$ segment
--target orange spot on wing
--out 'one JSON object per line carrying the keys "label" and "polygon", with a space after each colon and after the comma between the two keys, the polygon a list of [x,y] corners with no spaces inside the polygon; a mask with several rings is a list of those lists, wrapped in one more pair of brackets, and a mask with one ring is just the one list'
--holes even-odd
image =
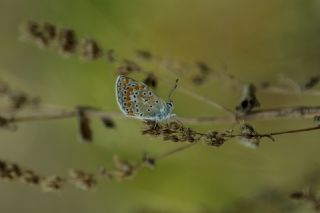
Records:
{"label": "orange spot on wing", "polygon": [[131,110],[129,110],[128,115],[133,115],[133,111]]}
{"label": "orange spot on wing", "polygon": [[126,97],[126,101],[130,101],[130,95],[128,94],[124,97]]}
{"label": "orange spot on wing", "polygon": [[131,102],[129,101],[131,100],[126,100],[125,103],[128,108],[132,106]]}

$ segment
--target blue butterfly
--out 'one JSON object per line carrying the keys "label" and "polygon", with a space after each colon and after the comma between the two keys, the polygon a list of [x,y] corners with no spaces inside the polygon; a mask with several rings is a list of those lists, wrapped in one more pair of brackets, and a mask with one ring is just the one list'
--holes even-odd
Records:
{"label": "blue butterfly", "polygon": [[[138,119],[153,121],[159,122],[160,121],[166,120],[174,116],[172,113],[173,107],[173,103],[171,100],[167,102],[162,99],[155,94],[148,86],[141,82],[138,82],[128,77],[121,75],[119,75],[116,80],[115,87],[116,97],[117,103],[120,109],[126,116],[131,117]],[[172,93],[175,88],[169,93],[172,94]]]}

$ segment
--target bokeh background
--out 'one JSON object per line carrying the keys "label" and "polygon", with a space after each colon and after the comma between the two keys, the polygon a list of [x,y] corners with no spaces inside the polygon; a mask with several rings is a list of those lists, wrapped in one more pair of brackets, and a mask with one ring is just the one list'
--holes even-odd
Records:
{"label": "bokeh background", "polygon": [[[112,48],[124,55],[130,55],[135,49],[146,49],[169,58],[190,62],[202,60],[217,70],[227,64],[228,72],[246,82],[274,81],[279,73],[283,73],[301,83],[312,75],[319,74],[320,56],[320,4],[318,0],[265,1],[243,0],[216,1],[166,0],[161,1],[139,0],[54,0],[0,0],[0,68],[1,78],[16,88],[40,97],[45,103],[69,107],[80,105],[90,105],[100,107],[107,111],[118,111],[114,95],[115,67],[102,60],[94,62],[85,62],[76,57],[65,58],[51,50],[41,49],[32,43],[20,41],[18,27],[27,20],[44,21],[72,28],[82,37],[94,37],[104,48]],[[200,145],[159,162],[155,170],[144,169],[133,180],[121,182],[104,182],[92,191],[86,192],[70,187],[56,193],[44,193],[39,188],[17,183],[0,182],[0,198],[1,212],[11,213],[18,212],[79,212],[142,212],[148,209],[152,212],[212,212],[230,208],[244,200],[256,201],[255,197],[267,189],[281,191],[285,197],[298,187],[303,176],[319,166],[319,132],[279,136],[274,144],[266,142],[256,151],[242,146],[233,141],[219,148]],[[116,120],[117,130],[104,129],[98,122],[94,123],[94,144],[82,144],[78,142],[76,119],[50,121],[40,121],[21,124],[15,133],[1,129],[0,158],[11,160],[45,174],[66,174],[69,168],[80,168],[94,171],[101,165],[111,165],[113,153],[128,159],[139,159],[142,152],[161,153],[179,145],[140,135],[141,122],[130,119]],[[226,89],[223,82],[211,78],[210,82],[197,87],[182,77],[181,85],[195,92],[232,108],[238,103],[241,93]],[[184,116],[226,115],[220,111],[177,92],[174,96],[176,114]],[[320,105],[319,97],[266,94],[257,94],[263,107],[306,105]],[[251,121],[260,132],[266,132],[307,127],[312,125],[312,120]],[[192,126],[199,130],[222,130],[230,127],[231,125]],[[164,97],[169,91],[168,85],[160,83],[157,92]],[[175,77],[169,73],[155,71],[161,76],[173,81]],[[309,205],[297,208],[296,212],[309,212],[313,210]],[[266,207],[251,212],[267,212],[268,201],[262,204]],[[270,212],[283,212],[275,206]],[[141,76],[132,75],[137,79],[141,81]],[[242,212],[240,208],[236,208],[237,212]]]}

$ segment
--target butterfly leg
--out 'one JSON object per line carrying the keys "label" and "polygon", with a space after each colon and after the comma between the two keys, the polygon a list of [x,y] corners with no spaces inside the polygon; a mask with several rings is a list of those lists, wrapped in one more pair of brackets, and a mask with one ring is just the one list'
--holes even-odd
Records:
{"label": "butterfly leg", "polygon": [[171,120],[174,120],[172,121],[179,123],[182,127],[183,125],[182,121],[181,121],[177,118],[176,114],[172,114],[170,118],[167,122]]}
{"label": "butterfly leg", "polygon": [[155,120],[153,130],[155,130],[158,126],[158,122],[156,121]]}

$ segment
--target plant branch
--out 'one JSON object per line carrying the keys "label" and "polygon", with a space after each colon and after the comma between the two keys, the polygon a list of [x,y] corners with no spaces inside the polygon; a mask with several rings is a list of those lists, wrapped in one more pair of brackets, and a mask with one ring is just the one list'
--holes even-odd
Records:
{"label": "plant branch", "polygon": [[[320,106],[297,106],[295,107],[288,107],[256,110],[252,111],[247,114],[243,115],[237,117],[238,120],[263,120],[284,119],[302,118],[301,119],[311,118],[317,115],[320,115]],[[16,115],[12,118],[8,118],[8,121],[15,123],[24,122],[38,121],[45,120],[52,120],[69,118],[73,118],[77,116],[76,109],[65,109],[62,108],[58,109],[52,109],[49,111],[38,111],[29,113],[25,115]],[[235,122],[235,118],[232,116],[207,116],[205,117],[178,117],[178,119],[184,123],[189,124],[212,124],[227,123],[231,123]],[[126,118],[123,114],[119,112],[108,112],[92,108],[87,110],[88,116],[93,117],[99,118],[108,117],[120,119]]]}

